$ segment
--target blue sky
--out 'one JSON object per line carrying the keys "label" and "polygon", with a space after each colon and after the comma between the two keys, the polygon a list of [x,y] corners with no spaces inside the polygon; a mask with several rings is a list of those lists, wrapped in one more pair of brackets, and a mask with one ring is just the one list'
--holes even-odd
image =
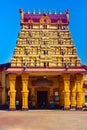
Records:
{"label": "blue sky", "polygon": [[28,9],[31,12],[35,9],[37,13],[39,9],[40,9],[42,13],[44,9],[48,12],[48,10],[51,10],[52,13],[55,9],[57,13],[61,10],[64,13],[65,10],[68,9],[70,10],[70,22],[69,26],[73,41],[74,41],[74,44],[77,49],[78,56],[80,57],[82,65],[83,64],[87,64],[87,0],[4,0],[0,2],[0,64],[8,62],[10,62],[11,58],[13,54],[14,49],[16,45],[17,37],[18,39],[18,34],[20,30],[20,16],[19,9],[22,8],[23,8],[26,13]]}

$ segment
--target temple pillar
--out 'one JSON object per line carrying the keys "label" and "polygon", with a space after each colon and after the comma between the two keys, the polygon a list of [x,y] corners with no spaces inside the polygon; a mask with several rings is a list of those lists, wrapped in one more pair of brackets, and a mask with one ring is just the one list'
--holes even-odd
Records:
{"label": "temple pillar", "polygon": [[8,75],[9,77],[9,81],[10,89],[9,93],[10,91],[10,107],[9,105],[10,110],[15,110],[16,108],[16,107],[15,103],[16,105],[15,100],[16,94],[15,85],[16,75],[14,74],[10,74]]}
{"label": "temple pillar", "polygon": [[82,91],[83,83],[83,75],[79,74],[77,75],[76,76],[76,83],[77,97],[77,109],[82,109],[83,103],[83,89]]}
{"label": "temple pillar", "polygon": [[26,74],[22,74],[22,110],[28,110],[28,92],[29,94],[28,85],[28,75]]}
{"label": "temple pillar", "polygon": [[72,84],[70,84],[71,88],[71,108],[72,108],[76,109],[76,87],[75,78],[73,76],[70,83]]}
{"label": "temple pillar", "polygon": [[70,75],[69,74],[65,74],[63,75],[64,83],[64,92],[63,90],[64,94],[64,109],[66,110],[70,109]]}
{"label": "temple pillar", "polygon": [[83,88],[82,91],[83,96],[82,101],[82,106],[84,106],[85,102],[85,88]]}
{"label": "temple pillar", "polygon": [[60,102],[59,103],[60,107],[63,107],[64,105],[64,93],[62,89],[60,92]]}
{"label": "temple pillar", "polygon": [[64,94],[63,89],[64,91],[64,86],[62,77],[60,77],[59,82],[59,103],[60,107],[63,107],[64,105]]}

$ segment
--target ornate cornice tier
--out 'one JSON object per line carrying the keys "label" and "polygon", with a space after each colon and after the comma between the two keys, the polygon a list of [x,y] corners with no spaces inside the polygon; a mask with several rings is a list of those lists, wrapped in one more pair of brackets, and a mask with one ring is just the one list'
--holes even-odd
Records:
{"label": "ornate cornice tier", "polygon": [[21,24],[26,24],[24,25],[29,24],[66,24],[64,25],[69,24],[69,11],[67,10],[66,9],[65,14],[55,14],[57,13],[53,14],[46,14],[45,12],[41,14],[39,13],[37,14],[33,13],[29,14],[31,13],[24,13],[23,9],[20,9],[21,19]]}

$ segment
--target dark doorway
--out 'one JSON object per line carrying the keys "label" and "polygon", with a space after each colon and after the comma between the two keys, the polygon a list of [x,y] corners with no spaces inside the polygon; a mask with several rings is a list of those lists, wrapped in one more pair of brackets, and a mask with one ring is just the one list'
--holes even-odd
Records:
{"label": "dark doorway", "polygon": [[37,107],[40,109],[46,109],[48,105],[48,92],[46,91],[38,91],[37,94]]}

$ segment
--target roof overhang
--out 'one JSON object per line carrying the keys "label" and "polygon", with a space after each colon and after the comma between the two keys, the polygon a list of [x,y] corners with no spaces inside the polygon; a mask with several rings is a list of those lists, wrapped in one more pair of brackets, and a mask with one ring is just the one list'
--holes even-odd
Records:
{"label": "roof overhang", "polygon": [[9,68],[6,70],[6,74],[19,74],[26,73],[30,75],[35,75],[33,74],[38,75],[38,74],[41,75],[47,74],[50,75],[59,75],[64,73],[77,74],[77,73],[86,74],[87,72],[87,70],[86,70],[83,68],[78,67],[80,68],[67,68],[69,69],[64,68],[60,67],[62,68],[38,68],[40,67],[36,68],[35,67],[33,68],[25,68],[21,67],[17,68],[18,67],[11,67],[13,68]]}

